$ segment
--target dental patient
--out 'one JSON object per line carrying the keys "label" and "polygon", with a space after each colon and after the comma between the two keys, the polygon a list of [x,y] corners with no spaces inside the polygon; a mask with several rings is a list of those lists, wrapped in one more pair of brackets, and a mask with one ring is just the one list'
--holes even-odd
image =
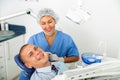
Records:
{"label": "dental patient", "polygon": [[49,57],[47,53],[45,52],[40,48],[34,45],[30,44],[26,44],[22,46],[20,50],[19,55],[21,60],[24,64],[26,67],[30,68],[34,68],[36,69],[32,75],[30,79],[31,80],[50,80],[56,76],[57,74],[61,74],[63,71],[68,70],[67,66],[62,62],[51,62],[49,61]]}

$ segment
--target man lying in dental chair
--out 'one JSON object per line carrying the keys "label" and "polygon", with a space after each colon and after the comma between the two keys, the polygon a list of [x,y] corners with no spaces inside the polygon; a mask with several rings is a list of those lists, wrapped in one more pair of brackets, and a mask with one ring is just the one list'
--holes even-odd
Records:
{"label": "man lying in dental chair", "polygon": [[[36,69],[32,71],[34,71],[32,74],[32,76],[30,76],[30,80],[50,80],[56,76],[58,74],[60,74],[64,71],[68,70],[67,66],[62,62],[50,62],[49,59],[48,54],[38,47],[34,45],[30,44],[26,44],[21,47],[21,48],[18,56],[21,61],[22,61],[23,65],[27,66],[26,67],[26,68],[31,69]],[[19,65],[17,62],[16,63]],[[26,80],[25,78],[24,80]]]}

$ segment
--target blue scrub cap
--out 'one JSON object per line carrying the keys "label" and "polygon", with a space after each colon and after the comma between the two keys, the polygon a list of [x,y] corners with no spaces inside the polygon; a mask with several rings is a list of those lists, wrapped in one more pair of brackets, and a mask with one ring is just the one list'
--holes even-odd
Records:
{"label": "blue scrub cap", "polygon": [[52,9],[48,8],[44,8],[40,10],[37,17],[38,17],[38,23],[39,21],[42,17],[48,15],[46,16],[51,16],[56,22],[56,24],[59,19],[57,15]]}

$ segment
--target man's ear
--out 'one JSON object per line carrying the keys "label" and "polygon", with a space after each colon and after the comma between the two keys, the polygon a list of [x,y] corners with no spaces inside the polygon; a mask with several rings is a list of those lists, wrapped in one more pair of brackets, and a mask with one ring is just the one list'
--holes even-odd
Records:
{"label": "man's ear", "polygon": [[25,62],[25,66],[29,68],[33,68],[32,67],[30,64],[26,63]]}

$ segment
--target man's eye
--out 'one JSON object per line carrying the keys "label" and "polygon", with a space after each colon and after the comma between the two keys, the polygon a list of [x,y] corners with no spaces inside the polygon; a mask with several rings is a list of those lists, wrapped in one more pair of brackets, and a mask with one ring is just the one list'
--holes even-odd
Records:
{"label": "man's eye", "polygon": [[31,51],[29,54],[30,58],[31,57],[33,53]]}

